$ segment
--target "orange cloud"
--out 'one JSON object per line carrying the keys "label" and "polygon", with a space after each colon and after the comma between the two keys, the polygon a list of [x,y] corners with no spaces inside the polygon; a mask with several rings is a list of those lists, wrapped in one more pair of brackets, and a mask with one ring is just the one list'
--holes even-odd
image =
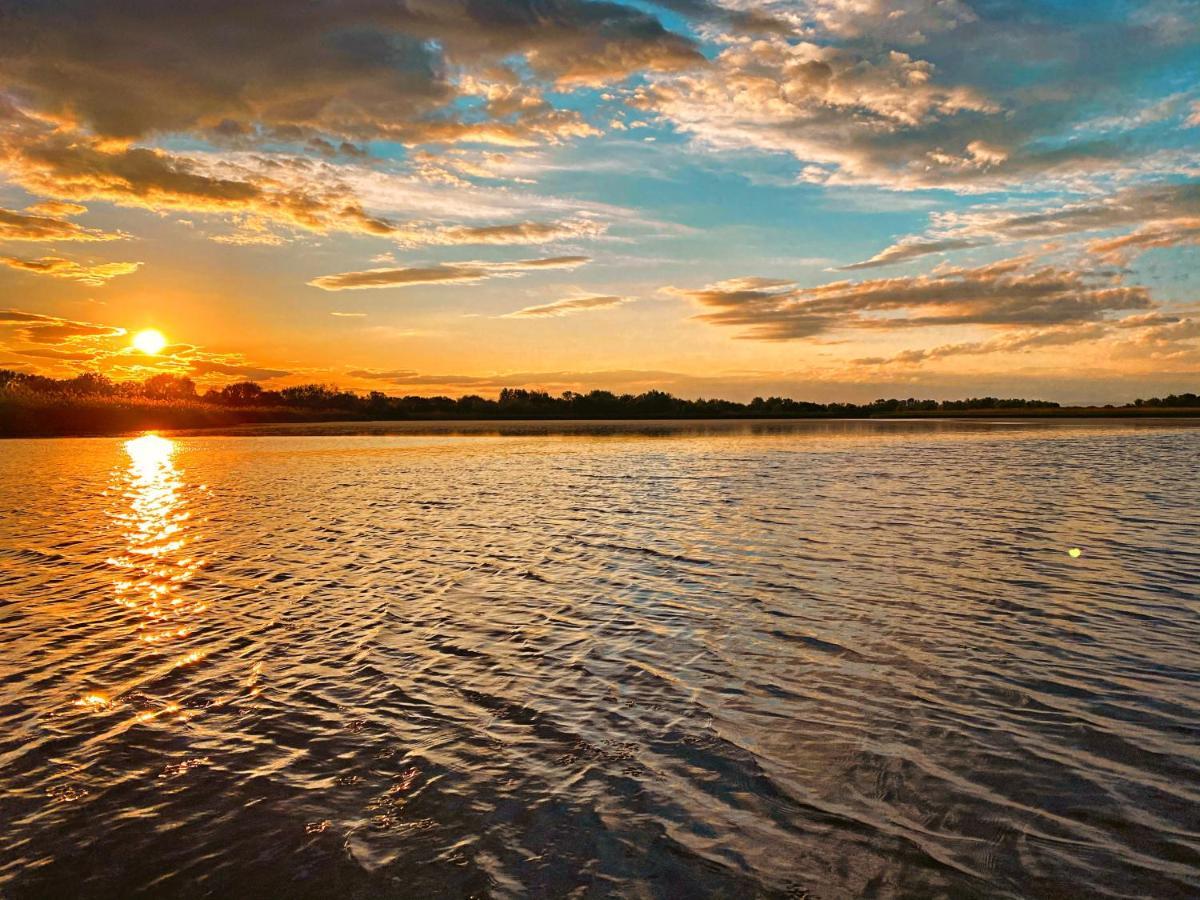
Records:
{"label": "orange cloud", "polygon": [[53,344],[74,339],[89,338],[110,338],[123,336],[127,332],[122,328],[70,320],[59,317],[26,312],[14,309],[0,310],[0,328],[12,329],[21,339],[32,343]]}
{"label": "orange cloud", "polygon": [[0,264],[20,271],[70,280],[91,286],[101,286],[116,277],[133,273],[141,266],[142,262],[113,262],[90,265],[82,264],[60,257],[44,257],[36,259],[24,259],[0,255]]}
{"label": "orange cloud", "polygon": [[86,209],[75,204],[62,204],[52,202],[34,205],[24,212],[0,208],[0,240],[13,241],[107,241],[119,239],[122,235],[90,229],[48,212],[53,209],[68,209],[82,211]]}

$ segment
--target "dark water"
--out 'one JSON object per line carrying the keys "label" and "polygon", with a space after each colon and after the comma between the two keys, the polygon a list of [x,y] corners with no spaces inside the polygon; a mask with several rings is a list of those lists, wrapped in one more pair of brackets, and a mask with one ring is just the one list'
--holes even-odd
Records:
{"label": "dark water", "polygon": [[0,453],[0,896],[551,897],[1185,897],[1200,891],[1200,430],[1182,427],[932,422],[595,427],[488,426],[399,433],[8,441]]}

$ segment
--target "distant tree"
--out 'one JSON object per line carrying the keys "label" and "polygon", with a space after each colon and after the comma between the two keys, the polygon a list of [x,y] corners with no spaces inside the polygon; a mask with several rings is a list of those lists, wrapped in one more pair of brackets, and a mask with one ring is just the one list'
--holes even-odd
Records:
{"label": "distant tree", "polygon": [[[19,404],[32,393],[66,398],[107,397],[123,402],[147,398],[159,401],[199,402],[226,407],[289,407],[329,416],[380,419],[429,418],[606,418],[853,417],[931,412],[1059,407],[1055,402],[1014,398],[979,397],[940,401],[916,398],[882,398],[863,404],[837,402],[818,403],[777,396],[756,397],[748,403],[713,398],[683,399],[655,389],[637,395],[600,390],[583,393],[567,390],[558,395],[522,388],[503,388],[495,400],[472,394],[455,399],[447,396],[391,396],[376,390],[364,396],[331,385],[311,384],[268,390],[251,381],[233,383],[198,396],[195,383],[186,377],[163,372],[142,382],[114,382],[101,373],[85,373],[65,380],[0,368],[0,398],[7,404]],[[1136,407],[1200,407],[1200,395],[1185,393],[1134,401]]]}
{"label": "distant tree", "polygon": [[218,402],[231,406],[247,406],[257,404],[263,392],[262,387],[256,383],[248,381],[227,385],[221,389],[217,395]]}
{"label": "distant tree", "polygon": [[111,396],[117,394],[117,386],[111,379],[100,373],[90,372],[81,374],[63,382],[63,392],[81,396]]}
{"label": "distant tree", "polygon": [[142,385],[142,395],[154,399],[164,399],[187,400],[196,399],[196,387],[194,382],[189,378],[168,373],[160,373],[145,380]]}

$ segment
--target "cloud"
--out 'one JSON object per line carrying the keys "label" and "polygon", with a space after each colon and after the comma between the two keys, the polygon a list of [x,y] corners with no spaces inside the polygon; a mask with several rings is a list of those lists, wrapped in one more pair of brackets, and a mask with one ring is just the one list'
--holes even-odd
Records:
{"label": "cloud", "polygon": [[964,213],[943,213],[934,217],[935,224],[941,232],[1006,240],[1053,238],[1086,232],[1133,226],[1154,221],[1165,222],[1200,218],[1200,180],[1176,183],[1158,183],[1127,188],[1107,197],[1024,212],[1001,210],[970,210]]}
{"label": "cloud", "polygon": [[[65,205],[92,200],[157,211],[165,209],[229,217],[236,230],[213,236],[217,242],[238,245],[278,245],[286,240],[272,226],[321,234],[337,232],[393,239],[404,245],[537,244],[597,237],[607,231],[607,219],[628,212],[594,203],[574,203],[475,189],[470,192],[437,190],[366,164],[341,165],[287,154],[178,152],[127,145],[62,130],[24,114],[14,113],[6,123],[0,115],[0,162],[10,180],[32,193],[59,199],[50,202]],[[481,225],[450,225],[438,222],[399,223],[365,208],[364,196],[378,207],[410,211],[415,207],[436,215],[480,217],[534,209],[559,212],[568,204],[577,207],[576,216]],[[59,219],[0,210],[0,237],[28,235],[28,239],[102,240],[114,238]]]}
{"label": "cloud", "polygon": [[1128,261],[1131,257],[1150,249],[1165,248],[1187,245],[1200,245],[1200,217],[1151,225],[1119,237],[1092,241],[1087,246],[1088,251],[1106,262],[1117,264]]}
{"label": "cloud", "polygon": [[553,222],[528,221],[484,226],[435,226],[414,224],[398,229],[395,236],[403,246],[435,245],[498,245],[543,244],[566,240],[592,238],[602,235],[607,229],[607,224],[591,219],[575,219]]}
{"label": "cloud", "polygon": [[[1151,153],[1135,132],[1147,122],[1131,122],[1100,135],[1083,127],[1099,105],[1146,106],[1147,98],[1130,90],[1155,57],[1145,30],[1118,16],[1083,28],[1047,9],[1016,15],[955,2],[886,3],[869,0],[827,2],[779,3],[767,8],[794,23],[795,36],[716,36],[724,46],[709,66],[649,77],[647,85],[632,92],[629,102],[659,117],[706,148],[788,153],[804,164],[799,180],[825,184],[878,185],[894,189],[937,188],[970,193],[1002,188],[1022,190],[1105,182],[1150,171],[1192,172],[1195,157],[1167,140]],[[1105,46],[1123,46],[1122,63],[1116,69]]]}
{"label": "cloud", "polygon": [[675,372],[655,370],[604,370],[583,372],[563,371],[524,372],[520,371],[488,374],[424,374],[411,370],[384,370],[357,369],[346,372],[349,377],[382,382],[398,387],[420,390],[499,390],[505,387],[528,387],[547,390],[613,389],[636,391],[669,388],[679,385],[703,382],[704,379]]}
{"label": "cloud", "polygon": [[[157,149],[124,146],[57,130],[23,115],[14,122],[0,123],[0,162],[11,180],[33,193],[65,201],[98,200],[154,210],[171,209],[210,213],[250,214],[294,227],[319,232],[334,230],[380,235],[388,235],[395,226],[381,218],[368,215],[344,183],[301,179],[303,174],[287,177],[288,162],[273,161],[270,173],[230,165],[215,167],[201,159]],[[43,222],[15,221],[11,227],[53,229],[67,238],[85,233],[70,224],[47,220]],[[58,239],[54,233],[43,239]]]}
{"label": "cloud", "polygon": [[31,343],[54,344],[69,340],[87,338],[110,338],[123,336],[127,332],[122,328],[70,320],[58,317],[33,313],[12,309],[0,310],[0,327],[14,330],[20,338]]}
{"label": "cloud", "polygon": [[636,298],[606,295],[581,295],[562,299],[549,303],[526,307],[504,315],[503,318],[538,318],[567,316],[583,312],[610,309],[632,302]]}
{"label": "cloud", "polygon": [[211,358],[191,360],[188,364],[189,371],[197,376],[216,375],[230,376],[240,379],[258,381],[264,381],[284,377],[292,373],[285,370],[272,369],[248,364],[238,361],[229,361],[237,357],[211,357]]}
{"label": "cloud", "polygon": [[855,0],[808,0],[798,4],[802,11],[796,14],[815,31],[842,39],[868,38],[880,41],[891,41],[907,44],[923,44],[932,36],[978,21],[978,15],[962,0]]}
{"label": "cloud", "polygon": [[[281,378],[293,374],[287,370],[256,364],[235,353],[215,353],[189,343],[178,343],[167,346],[156,356],[145,356],[128,345],[126,329],[14,309],[0,310],[0,334],[10,345],[0,344],[0,348],[12,354],[42,361],[56,371],[105,373],[119,379],[140,378],[159,372],[196,376],[210,382],[250,379],[264,381]],[[32,346],[19,346],[21,342]]]}
{"label": "cloud", "polygon": [[75,204],[62,204],[51,202],[36,205],[23,212],[0,208],[0,241],[106,241],[118,239],[124,236],[85,227],[61,217],[62,213],[52,214],[51,209],[66,209],[81,212],[86,209]]}
{"label": "cloud", "polygon": [[980,138],[980,121],[1001,115],[1002,107],[980,90],[966,84],[943,84],[931,63],[898,51],[876,53],[775,37],[734,42],[721,51],[711,67],[657,78],[633,95],[632,103],[660,116],[708,146],[729,150],[747,148],[790,153],[800,160],[817,165],[808,177],[828,181],[872,182],[904,187],[972,181],[1007,162],[1011,151],[1005,144]]}
{"label": "cloud", "polygon": [[841,267],[845,270],[863,269],[911,260],[925,255],[987,244],[1063,238],[1081,234],[1134,228],[1122,235],[1094,239],[1086,245],[1090,252],[1106,262],[1120,263],[1147,249],[1200,243],[1200,181],[1157,183],[1126,188],[1108,196],[1027,211],[989,208],[934,213],[932,229],[925,235],[904,237],[867,260]]}
{"label": "cloud", "polygon": [[691,17],[701,22],[724,26],[740,33],[758,34],[767,33],[791,33],[794,29],[793,23],[785,16],[763,8],[738,8],[707,0],[651,0],[654,4]]}
{"label": "cloud", "polygon": [[[662,111],[683,124],[698,127],[723,122],[746,130],[742,137],[755,130],[795,131],[797,140],[803,132],[841,121],[846,129],[915,126],[962,112],[997,113],[996,104],[971,86],[938,84],[932,64],[896,50],[874,58],[855,51],[805,41],[793,43],[781,37],[736,41],[721,52],[712,68],[653,81],[653,88],[645,94],[649,108]],[[718,135],[706,133],[708,139],[719,140]]]}
{"label": "cloud", "polygon": [[856,282],[842,281],[806,288],[775,279],[747,278],[719,282],[700,289],[667,288],[667,292],[692,300],[704,310],[697,318],[712,324],[741,329],[741,337],[778,342],[809,337],[846,329],[894,330],[939,325],[1045,326],[1099,320],[1109,312],[1149,308],[1152,304],[1145,287],[1122,285],[1119,274],[1083,272],[1051,266],[1033,266],[1028,258],[1015,258],[975,268],[942,267],[927,275]]}
{"label": "cloud", "polygon": [[50,348],[40,349],[10,350],[20,355],[36,358],[66,361],[91,361],[96,354],[92,351],[73,351]]}
{"label": "cloud", "polygon": [[115,277],[135,273],[142,264],[141,262],[114,262],[89,265],[79,263],[60,257],[44,257],[36,259],[24,259],[0,255],[0,264],[21,271],[75,281],[90,286],[102,286]]}
{"label": "cloud", "polygon": [[444,263],[432,266],[383,268],[321,276],[307,283],[324,290],[333,291],[412,286],[418,285],[474,283],[496,277],[517,277],[528,272],[543,269],[572,269],[591,261],[587,256],[562,256],[540,259],[533,259],[504,262],[489,262],[475,261],[456,263]]}
{"label": "cloud", "polygon": [[26,207],[25,212],[43,216],[52,216],[73,217],[87,212],[87,207],[80,204],[50,200],[44,200]]}
{"label": "cloud", "polygon": [[507,0],[485,3],[432,0],[293,3],[288,0],[267,0],[251,5],[223,0],[197,7],[142,0],[119,4],[81,0],[65,8],[30,4],[6,19],[0,38],[0,81],[48,116],[107,138],[136,139],[167,133],[211,134],[229,140],[289,136],[358,141],[380,138],[410,142],[462,137],[486,138],[489,126],[516,134],[544,123],[547,116],[573,120],[573,113],[548,110],[514,110],[512,121],[472,120],[456,105],[460,73],[501,73],[504,80],[519,80],[507,61],[520,58],[539,79],[568,84],[603,85],[642,71],[667,71],[704,62],[692,39],[665,29],[656,17],[628,3],[575,0]]}
{"label": "cloud", "polygon": [[840,267],[841,270],[857,270],[884,266],[907,261],[932,254],[978,246],[974,241],[963,239],[924,240],[910,237],[893,244],[869,259]]}
{"label": "cloud", "polygon": [[1186,359],[1197,352],[1196,342],[1200,340],[1200,319],[1176,316],[1156,312],[1126,316],[1113,320],[1079,323],[1042,329],[1021,330],[986,340],[939,345],[931,348],[906,350],[891,357],[878,357],[853,360],[853,364],[880,367],[915,366],[961,356],[979,356],[1025,352],[1064,347],[1133,335],[1107,344],[1105,356],[1112,357],[1123,354],[1147,360],[1167,360]]}
{"label": "cloud", "polygon": [[1013,353],[1053,347],[1061,347],[1099,339],[1110,333],[1110,327],[1104,323],[1087,323],[1082,325],[1023,331],[997,337],[989,340],[940,345],[929,349],[907,350],[888,358],[867,358],[852,360],[855,364],[880,366],[899,365],[911,366],[945,359],[950,357],[968,355],[977,356],[1001,353]]}

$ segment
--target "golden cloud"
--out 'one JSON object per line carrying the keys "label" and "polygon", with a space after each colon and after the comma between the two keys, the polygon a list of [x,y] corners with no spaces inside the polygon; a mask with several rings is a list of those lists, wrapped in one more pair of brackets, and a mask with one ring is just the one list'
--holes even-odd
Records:
{"label": "golden cloud", "polygon": [[115,277],[135,273],[142,264],[141,262],[114,262],[95,264],[83,264],[59,257],[44,257],[36,259],[25,259],[14,257],[0,256],[0,264],[19,271],[75,281],[90,286],[102,286]]}

